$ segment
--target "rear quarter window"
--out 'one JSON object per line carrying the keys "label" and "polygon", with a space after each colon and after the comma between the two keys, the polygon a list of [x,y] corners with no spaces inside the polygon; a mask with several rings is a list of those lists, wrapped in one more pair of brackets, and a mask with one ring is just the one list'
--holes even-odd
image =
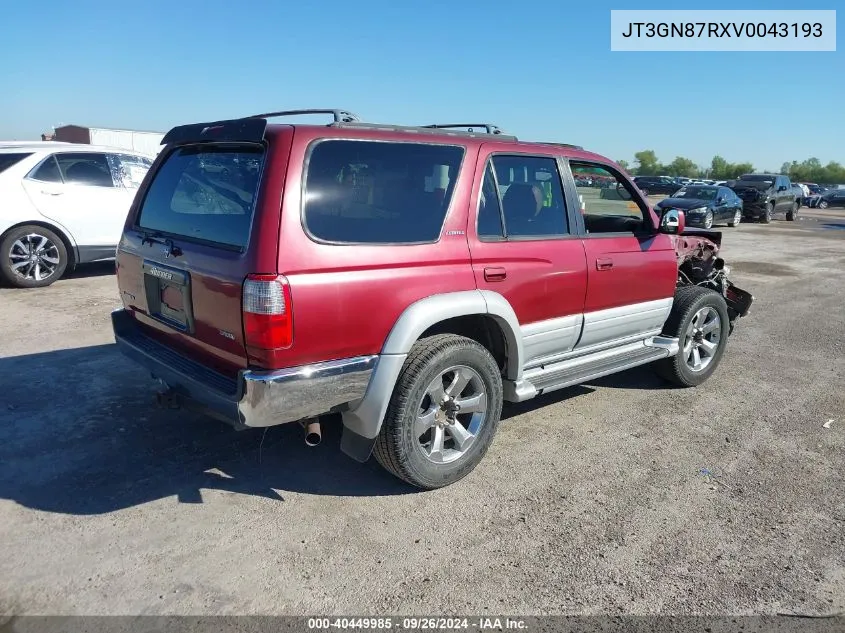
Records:
{"label": "rear quarter window", "polygon": [[439,238],[464,154],[464,147],[408,142],[386,142],[359,140],[321,140],[311,147],[305,179],[303,223],[308,234],[317,241],[335,243],[400,244],[434,242]]}
{"label": "rear quarter window", "polygon": [[143,229],[239,249],[245,248],[248,242],[264,157],[264,149],[256,146],[232,147],[189,146],[173,150],[155,174],[143,200],[136,224]]}

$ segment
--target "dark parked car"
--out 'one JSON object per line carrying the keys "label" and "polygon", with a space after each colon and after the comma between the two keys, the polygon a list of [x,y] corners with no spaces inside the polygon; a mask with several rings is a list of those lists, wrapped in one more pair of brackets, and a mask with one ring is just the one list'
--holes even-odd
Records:
{"label": "dark parked car", "polygon": [[823,209],[831,207],[845,207],[845,189],[829,189],[819,197],[814,206]]}
{"label": "dark parked car", "polygon": [[646,195],[665,194],[670,195],[676,192],[680,188],[679,184],[668,178],[662,177],[638,176],[633,179],[638,188]]}
{"label": "dark parked car", "polygon": [[698,186],[694,185],[681,188],[671,197],[667,198],[656,204],[654,208],[657,213],[661,215],[667,210],[672,209],[684,210],[687,226],[698,226],[709,229],[718,221],[727,221],[728,226],[734,227],[738,225],[742,218],[743,202],[732,190],[726,187],[714,186]]}
{"label": "dark parked car", "polygon": [[800,203],[787,176],[772,174],[744,174],[735,182],[731,188],[743,201],[743,217],[747,219],[757,219],[768,224],[776,213],[784,213],[787,221],[793,221],[797,214]]}
{"label": "dark parked car", "polygon": [[797,203],[799,208],[805,204],[806,200],[804,193],[804,189],[797,183],[792,183],[792,189]]}

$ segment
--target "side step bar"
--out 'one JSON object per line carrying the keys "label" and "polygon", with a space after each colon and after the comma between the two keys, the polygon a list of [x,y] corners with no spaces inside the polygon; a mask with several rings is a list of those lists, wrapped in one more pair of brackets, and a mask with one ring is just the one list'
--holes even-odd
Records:
{"label": "side step bar", "polygon": [[523,377],[525,381],[533,386],[537,394],[543,393],[571,386],[648,363],[677,354],[679,343],[677,339],[662,337],[655,337],[646,341],[640,341],[569,360],[563,361],[533,369],[524,373]]}

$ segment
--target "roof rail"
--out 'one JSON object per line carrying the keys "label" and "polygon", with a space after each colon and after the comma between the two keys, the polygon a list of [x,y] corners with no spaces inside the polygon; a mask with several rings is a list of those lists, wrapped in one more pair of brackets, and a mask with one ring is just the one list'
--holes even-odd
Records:
{"label": "roof rail", "polygon": [[502,134],[501,129],[495,125],[487,123],[470,123],[466,124],[435,124],[420,126],[426,128],[444,129],[467,128],[469,132],[474,132],[476,127],[485,129],[486,133],[495,135]]}
{"label": "roof rail", "polygon": [[572,144],[565,143],[549,142],[540,142],[539,144],[568,148],[572,149],[583,150],[583,146]]}
{"label": "roof rail", "polygon": [[[336,127],[360,128],[394,132],[407,132],[419,134],[426,134],[448,136],[478,138],[484,136],[488,136],[489,133],[485,132],[461,130],[452,130],[450,125],[445,130],[439,126],[421,126],[389,124],[371,123],[359,122],[335,123],[329,125]],[[496,141],[517,141],[517,136],[506,135],[497,132]],[[459,127],[473,127],[471,126],[456,126]]]}
{"label": "roof rail", "polygon": [[339,109],[304,109],[302,110],[295,110],[279,111],[261,114],[253,115],[243,118],[272,118],[286,116],[291,116],[317,114],[332,114],[335,123],[346,123],[360,121],[358,116],[348,111]]}

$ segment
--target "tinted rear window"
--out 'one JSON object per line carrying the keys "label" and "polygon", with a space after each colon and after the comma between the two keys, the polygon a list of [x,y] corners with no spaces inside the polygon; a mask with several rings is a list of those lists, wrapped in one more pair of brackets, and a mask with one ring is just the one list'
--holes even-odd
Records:
{"label": "tinted rear window", "polygon": [[316,143],[311,153],[306,175],[303,219],[307,231],[317,240],[336,243],[413,243],[432,242],[438,239],[452,195],[464,152],[463,147],[417,143],[387,142],[349,140],[327,140]]}
{"label": "tinted rear window", "polygon": [[255,147],[181,147],[171,153],[155,174],[144,199],[137,222],[140,228],[238,248],[245,247],[249,237],[258,189],[258,182],[264,157],[264,149]]}
{"label": "tinted rear window", "polygon": [[0,173],[32,154],[28,153],[4,153],[0,155]]}

